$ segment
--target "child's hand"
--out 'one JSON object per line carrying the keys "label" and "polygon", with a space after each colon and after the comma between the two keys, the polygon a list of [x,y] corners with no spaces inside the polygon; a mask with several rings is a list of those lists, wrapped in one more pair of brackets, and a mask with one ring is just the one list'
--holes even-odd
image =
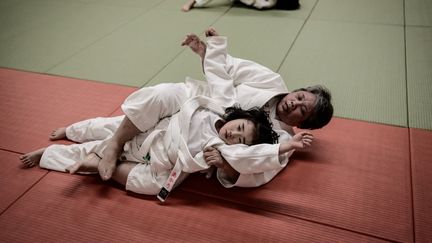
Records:
{"label": "child's hand", "polygon": [[214,166],[218,168],[224,168],[226,163],[226,162],[220,154],[220,152],[216,149],[212,147],[208,147],[204,149],[204,158],[208,166]]}
{"label": "child's hand", "polygon": [[312,134],[311,133],[306,131],[302,131],[293,136],[292,141],[291,139],[292,145],[292,147],[295,149],[302,149],[311,146],[311,144],[314,138]]}

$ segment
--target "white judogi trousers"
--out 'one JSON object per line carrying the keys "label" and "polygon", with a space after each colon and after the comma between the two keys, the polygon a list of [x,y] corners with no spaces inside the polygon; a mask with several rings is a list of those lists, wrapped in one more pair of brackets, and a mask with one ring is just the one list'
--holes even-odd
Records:
{"label": "white judogi trousers", "polygon": [[[105,148],[107,140],[113,135],[116,129],[120,124],[125,116],[118,116],[107,118],[96,118],[78,122],[67,127],[66,132],[67,136],[70,140],[84,143],[68,145],[51,145],[46,149],[41,158],[40,167],[47,169],[65,172],[67,167],[72,165],[77,161],[83,160],[91,153],[101,154]],[[161,166],[159,165],[156,170],[152,168],[150,163],[131,160],[135,156],[129,148],[129,143],[139,143],[139,141],[144,141],[151,130],[147,132],[139,134],[135,139],[125,144],[125,150],[119,158],[119,161],[126,161],[135,162],[136,166],[129,173],[125,187],[127,190],[142,194],[153,195],[157,194],[167,179],[172,165],[168,164]],[[154,128],[159,129],[168,126],[168,120],[164,119]]]}
{"label": "white judogi trousers", "polygon": [[[77,161],[84,160],[89,154],[94,153],[101,155],[106,146],[106,142],[114,133],[120,125],[125,116],[119,116],[107,118],[95,118],[81,121],[71,125],[66,128],[66,137],[71,140],[81,144],[63,145],[52,145],[47,147],[41,158],[40,165],[41,168],[65,172],[67,167],[71,166]],[[185,83],[174,84],[162,84],[146,88],[139,90],[140,98],[145,106],[140,107],[140,111],[136,113],[146,122],[140,123],[140,130],[145,131],[132,140],[137,143],[142,142],[153,129],[162,129],[166,127],[170,116],[177,112],[190,95],[196,95],[188,87]],[[126,185],[126,189],[141,194],[156,195],[168,177],[169,175],[169,170],[172,165],[158,166],[158,171],[153,170],[148,163],[140,163],[133,161],[138,163],[129,174]],[[130,141],[125,146],[125,152],[120,156],[120,160],[129,161]],[[159,95],[162,91],[165,95]]]}

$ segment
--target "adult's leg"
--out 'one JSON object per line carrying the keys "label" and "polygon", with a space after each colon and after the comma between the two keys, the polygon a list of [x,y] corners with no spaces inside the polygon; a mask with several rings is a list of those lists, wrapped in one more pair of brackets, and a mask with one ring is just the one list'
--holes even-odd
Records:
{"label": "adult's leg", "polygon": [[126,186],[127,182],[128,176],[131,171],[137,164],[138,163],[130,162],[121,162],[117,167],[115,171],[112,176],[112,179],[121,184],[125,186]]}
{"label": "adult's leg", "polygon": [[137,91],[132,94],[127,98],[122,106],[122,109],[126,115],[119,127],[114,134],[108,141],[107,147],[101,155],[102,159],[99,164],[99,173],[102,179],[106,180],[110,179],[115,169],[117,159],[123,149],[124,144],[139,133],[146,131],[154,127],[162,119],[170,116],[177,112],[181,106],[189,97],[190,93],[187,87],[184,83],[179,83],[175,84],[161,84],[156,86],[144,88]]}
{"label": "adult's leg", "polygon": [[102,158],[98,165],[98,169],[100,177],[104,180],[109,180],[116,169],[116,163],[118,158],[120,154],[123,150],[123,147],[126,142],[130,140],[141,132],[131,121],[128,117],[124,117],[124,118],[120,126],[115,133],[112,138],[107,141],[107,146],[102,154]]}

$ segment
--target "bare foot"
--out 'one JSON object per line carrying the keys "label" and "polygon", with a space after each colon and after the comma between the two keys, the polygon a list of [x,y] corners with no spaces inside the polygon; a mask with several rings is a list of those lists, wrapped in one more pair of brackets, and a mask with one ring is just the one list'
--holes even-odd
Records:
{"label": "bare foot", "polygon": [[51,139],[52,141],[66,138],[66,128],[64,127],[60,127],[62,128],[58,128],[54,130],[53,130],[49,137],[50,141]]}
{"label": "bare foot", "polygon": [[204,59],[205,54],[206,50],[206,45],[197,35],[193,34],[188,34],[181,44],[183,46],[189,46],[192,51],[198,54],[201,58],[202,59]]}
{"label": "bare foot", "polygon": [[84,160],[80,161],[78,161],[74,164],[66,168],[66,171],[70,173],[70,174],[81,173],[94,173],[98,172],[98,167],[99,161],[102,159],[96,154],[94,153],[90,153]]}
{"label": "bare foot", "polygon": [[182,6],[181,10],[185,12],[187,12],[192,9],[195,3],[195,0],[189,0]]}
{"label": "bare foot", "polygon": [[28,167],[32,167],[39,164],[40,160],[42,155],[45,150],[45,148],[41,148],[41,149],[27,153],[19,157],[19,158],[24,165],[24,166]]}
{"label": "bare foot", "polygon": [[215,36],[219,36],[218,32],[213,28],[211,27],[209,28],[205,31],[205,33],[206,37]]}
{"label": "bare foot", "polygon": [[103,153],[103,156],[98,165],[98,169],[100,177],[104,180],[109,180],[112,176],[114,172],[116,169],[116,165],[118,156],[122,150],[122,147],[120,147],[114,143],[110,142],[106,148]]}

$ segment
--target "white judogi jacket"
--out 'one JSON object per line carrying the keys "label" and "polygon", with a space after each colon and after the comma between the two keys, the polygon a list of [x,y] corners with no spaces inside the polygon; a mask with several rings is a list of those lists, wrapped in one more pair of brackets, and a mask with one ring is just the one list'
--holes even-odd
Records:
{"label": "white judogi jacket", "polygon": [[[288,93],[286,86],[280,75],[265,67],[254,62],[237,58],[234,58],[227,54],[227,38],[219,36],[217,37],[211,37],[207,39],[207,50],[204,62],[204,66],[206,77],[210,87],[216,87],[232,95],[235,102],[240,104],[243,109],[248,109],[256,106],[262,107],[270,103],[270,117],[273,123],[273,129],[279,134],[279,142],[291,140],[292,135],[288,132],[292,132],[291,127],[276,119],[276,109],[277,100],[272,105],[270,101],[275,96]],[[275,145],[261,144],[249,146],[239,144],[230,146],[232,148],[221,151],[223,156],[232,167],[240,173],[238,180],[234,183],[230,182],[222,172],[218,169],[218,180],[226,187],[238,186],[245,187],[254,187],[262,185],[269,181],[287,165],[288,159],[292,152],[279,156],[279,144]],[[215,75],[215,73],[223,73],[222,69],[225,69],[228,74],[226,78],[221,78],[222,75]],[[212,82],[218,82],[216,86]],[[234,91],[231,87],[235,87]]]}
{"label": "white judogi jacket", "polygon": [[[193,96],[202,94],[207,95],[211,94],[212,100],[226,107],[231,106],[235,103],[239,103],[244,110],[256,106],[262,107],[273,97],[287,92],[286,86],[280,76],[267,68],[253,62],[230,57],[226,52],[227,42],[225,37],[209,37],[207,43],[208,43],[204,66],[208,87],[199,82],[188,78],[185,83],[189,90],[189,95]],[[209,168],[201,158],[192,158],[187,150],[187,125],[194,110],[200,105],[213,104],[213,110],[221,110],[208,99],[204,97],[193,98],[183,105],[179,113],[173,116],[168,129],[166,133],[154,132],[138,150],[139,157],[145,157],[146,153],[150,153],[151,163],[161,163],[168,167],[180,163],[184,172],[193,172]],[[219,169],[217,175],[220,182],[226,187],[238,186],[247,187],[254,187],[267,183],[282,169],[287,165],[289,154],[278,156],[279,145],[264,144],[249,146],[239,144],[237,145],[220,145],[219,150],[231,166],[239,172],[240,176],[236,182],[231,182]],[[140,101],[143,97],[137,92],[128,97],[122,106],[123,110],[128,117],[138,128],[144,127],[145,115],[140,112]],[[281,123],[272,117],[275,129],[280,136],[280,140],[284,141],[290,139],[289,133],[281,129],[290,129],[285,124]],[[182,123],[180,129],[178,120]],[[180,131],[180,135],[175,131]]]}

